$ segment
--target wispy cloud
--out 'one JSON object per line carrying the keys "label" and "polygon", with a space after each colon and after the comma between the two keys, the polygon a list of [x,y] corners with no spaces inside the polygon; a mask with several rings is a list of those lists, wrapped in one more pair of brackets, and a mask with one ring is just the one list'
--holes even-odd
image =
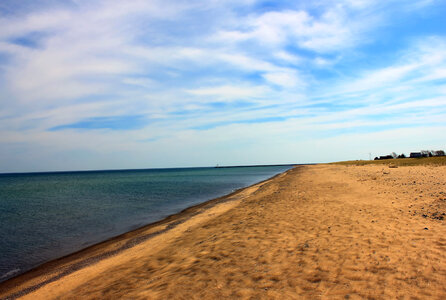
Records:
{"label": "wispy cloud", "polygon": [[49,129],[51,131],[55,131],[67,129],[83,129],[87,130],[98,129],[123,130],[130,130],[142,128],[146,123],[147,120],[141,116],[137,115],[135,116],[128,116],[106,117],[98,117],[86,119],[75,123],[56,126]]}

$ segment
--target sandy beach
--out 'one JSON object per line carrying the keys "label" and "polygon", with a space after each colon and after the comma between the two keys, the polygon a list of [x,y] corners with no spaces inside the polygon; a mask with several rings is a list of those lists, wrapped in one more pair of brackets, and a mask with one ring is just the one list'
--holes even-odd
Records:
{"label": "sandy beach", "polygon": [[219,299],[223,298],[264,299],[446,299],[446,166],[409,166],[390,168],[386,165],[347,166],[341,165],[314,165],[297,167],[273,178],[221,198],[198,205],[160,222],[147,226],[56,261],[51,262],[23,275],[0,284],[0,298],[47,299]]}

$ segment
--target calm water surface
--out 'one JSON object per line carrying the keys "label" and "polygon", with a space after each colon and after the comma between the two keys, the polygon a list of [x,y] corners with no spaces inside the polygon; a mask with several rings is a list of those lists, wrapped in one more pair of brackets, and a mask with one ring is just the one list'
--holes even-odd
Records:
{"label": "calm water surface", "polygon": [[0,174],[0,282],[8,279],[47,261],[63,256],[127,231],[158,220],[192,205],[229,193],[236,189],[253,184],[288,170],[290,166],[269,166],[263,167],[210,168],[162,169],[77,172],[13,174]]}

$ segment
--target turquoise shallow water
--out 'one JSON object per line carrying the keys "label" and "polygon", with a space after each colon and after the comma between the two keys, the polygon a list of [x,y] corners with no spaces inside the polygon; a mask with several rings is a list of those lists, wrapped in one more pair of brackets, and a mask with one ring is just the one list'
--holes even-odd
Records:
{"label": "turquoise shallow water", "polygon": [[248,186],[290,169],[290,166],[267,166],[263,167],[208,168],[159,169],[110,171],[70,172],[14,174],[0,174],[0,282],[13,277],[47,261],[63,256],[122,233],[161,219],[185,208],[229,193],[236,189]]}

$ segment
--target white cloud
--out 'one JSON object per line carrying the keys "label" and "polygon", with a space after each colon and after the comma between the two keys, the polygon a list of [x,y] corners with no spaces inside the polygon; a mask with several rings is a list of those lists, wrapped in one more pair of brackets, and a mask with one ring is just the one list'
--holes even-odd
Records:
{"label": "white cloud", "polygon": [[152,88],[157,85],[156,81],[153,80],[149,78],[125,78],[121,81],[126,84],[131,85],[137,86],[145,88]]}
{"label": "white cloud", "polygon": [[301,62],[302,60],[302,58],[296,55],[290,53],[282,50],[275,53],[274,52],[274,56],[280,59],[290,63],[297,64]]}
{"label": "white cloud", "polygon": [[301,87],[305,84],[301,81],[296,71],[283,71],[281,72],[270,72],[263,75],[264,78],[268,81],[274,84],[284,87],[297,87],[295,86]]}
{"label": "white cloud", "polygon": [[338,9],[329,10],[320,17],[311,16],[307,11],[290,11],[292,10],[267,12],[258,16],[252,16],[239,26],[242,28],[228,30],[220,32],[217,37],[222,40],[230,42],[237,42],[253,40],[260,45],[266,45],[272,47],[279,47],[289,44],[319,52],[329,52],[350,47],[355,40],[356,28],[362,27],[348,20],[344,12]]}
{"label": "white cloud", "polygon": [[391,103],[401,101],[405,102],[413,99],[422,100],[433,97],[433,95],[441,95],[441,85],[437,84],[436,80],[445,79],[446,59],[446,49],[444,40],[437,37],[428,37],[415,42],[410,48],[397,55],[397,59],[387,66],[364,70],[358,75],[354,77],[343,78],[337,81],[333,88],[323,90],[320,97],[327,98],[331,98],[335,97],[340,101],[346,103],[354,102],[366,104],[369,103],[380,103],[384,102]]}
{"label": "white cloud", "polygon": [[224,85],[226,86],[221,86],[201,88],[190,90],[186,90],[188,93],[199,96],[215,96],[219,99],[247,99],[261,96],[270,91],[267,87],[259,86],[244,87],[240,86],[228,85]]}

